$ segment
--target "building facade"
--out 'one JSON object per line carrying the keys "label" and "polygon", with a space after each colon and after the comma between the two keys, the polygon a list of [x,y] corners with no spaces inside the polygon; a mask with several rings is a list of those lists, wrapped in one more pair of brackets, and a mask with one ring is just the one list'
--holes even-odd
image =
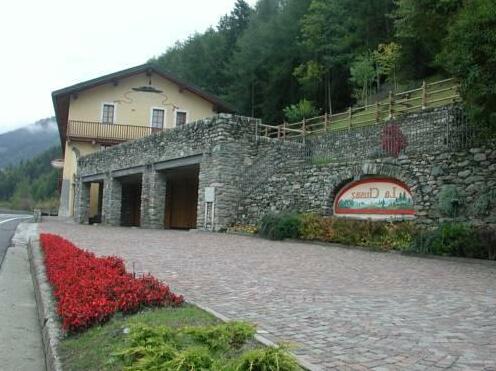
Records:
{"label": "building facade", "polygon": [[[158,131],[165,131],[203,118],[210,117],[219,112],[231,112],[230,108],[217,98],[160,70],[154,66],[146,64],[81,83],[53,92],[52,97],[59,129],[64,157],[64,162],[59,213],[60,216],[74,216],[75,177],[77,172],[77,162],[80,157],[104,150],[114,145],[146,136]],[[99,219],[102,214],[97,202],[95,201],[90,205],[89,218]],[[91,191],[94,196],[99,194],[99,184],[94,184]]]}
{"label": "building facade", "polygon": [[[449,106],[406,115],[398,119],[370,126],[335,130],[323,135],[294,140],[272,139],[260,135],[260,122],[255,119],[223,114],[158,133],[80,158],[76,180],[76,220],[82,223],[90,222],[90,207],[97,199],[102,212],[102,223],[117,226],[139,226],[147,228],[196,228],[220,231],[234,224],[257,224],[266,213],[288,211],[311,212],[323,215],[391,219],[401,217],[427,227],[450,219],[481,224],[496,224],[496,209],[486,202],[488,194],[496,192],[496,145],[490,140],[479,142],[459,107]],[[438,206],[441,195],[447,188],[456,193],[456,215],[444,216]],[[397,152],[390,142],[402,142],[401,152]],[[98,195],[92,195],[93,184],[100,184]],[[473,205],[489,206],[474,209]]]}

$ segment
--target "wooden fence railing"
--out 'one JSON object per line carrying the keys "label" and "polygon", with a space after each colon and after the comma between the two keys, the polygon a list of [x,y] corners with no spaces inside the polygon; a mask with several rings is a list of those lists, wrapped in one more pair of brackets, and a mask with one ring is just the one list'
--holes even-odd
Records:
{"label": "wooden fence railing", "polygon": [[278,125],[258,124],[257,135],[278,139],[305,137],[306,135],[320,133],[333,130],[370,125],[391,119],[405,113],[419,111],[428,108],[443,106],[455,103],[461,100],[456,80],[451,78],[431,83],[423,82],[422,87],[398,93],[390,92],[387,100],[368,105],[357,107],[349,107],[347,111],[331,115],[327,114],[294,123],[285,123]]}
{"label": "wooden fence railing", "polygon": [[110,124],[98,122],[76,121],[71,120],[68,122],[67,133],[67,137],[71,139],[93,140],[97,142],[103,142],[116,143],[140,138],[151,134],[155,132],[165,130],[163,129],[152,128],[149,126],[130,125],[114,124]]}

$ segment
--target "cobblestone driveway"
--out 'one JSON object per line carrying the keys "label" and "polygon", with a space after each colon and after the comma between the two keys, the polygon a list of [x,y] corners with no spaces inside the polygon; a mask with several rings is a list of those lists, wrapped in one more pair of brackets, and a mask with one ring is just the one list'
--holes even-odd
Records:
{"label": "cobblestone driveway", "polygon": [[405,369],[416,370],[449,368],[455,370],[496,370],[496,265],[410,257],[335,247],[323,247],[309,244],[273,242],[247,237],[196,232],[162,231],[85,226],[49,221],[42,225],[43,230],[63,235],[80,246],[105,255],[117,255],[125,258],[129,267],[139,271],[148,271],[169,283],[171,287],[188,298],[231,318],[248,320],[258,324],[272,340],[289,342],[297,345],[296,353],[322,369],[360,370],[365,369],[388,370]]}

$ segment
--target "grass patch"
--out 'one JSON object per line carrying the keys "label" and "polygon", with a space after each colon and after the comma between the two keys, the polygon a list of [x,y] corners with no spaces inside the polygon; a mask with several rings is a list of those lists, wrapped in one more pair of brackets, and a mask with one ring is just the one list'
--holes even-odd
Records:
{"label": "grass patch", "polygon": [[285,371],[301,370],[294,357],[290,355],[285,347],[279,348],[265,347],[254,340],[255,327],[242,322],[232,322],[224,323],[208,313],[192,305],[185,304],[177,308],[163,308],[151,309],[132,315],[117,314],[111,320],[100,326],[95,326],[82,333],[71,335],[62,340],[59,346],[59,351],[64,370],[174,370],[179,371],[202,370],[242,371],[270,370]]}
{"label": "grass patch", "polygon": [[132,315],[117,314],[108,322],[101,326],[95,326],[80,334],[69,336],[61,341],[59,348],[61,359],[65,370],[121,370],[125,367],[123,363],[117,360],[112,364],[108,364],[111,354],[121,350],[125,345],[127,337],[123,330],[141,324],[152,326],[166,326],[174,329],[189,326],[205,326],[222,323],[218,319],[206,312],[194,306],[186,304],[177,308],[161,308],[148,310]]}

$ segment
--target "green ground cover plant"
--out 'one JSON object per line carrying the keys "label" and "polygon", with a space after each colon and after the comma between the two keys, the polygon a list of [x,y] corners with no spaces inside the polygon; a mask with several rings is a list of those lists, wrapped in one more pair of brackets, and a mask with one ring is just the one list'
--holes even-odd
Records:
{"label": "green ground cover plant", "polygon": [[255,329],[252,325],[242,322],[223,323],[208,313],[192,305],[185,304],[177,308],[167,308],[151,309],[132,315],[118,314],[105,324],[93,327],[84,332],[65,337],[60,343],[59,350],[64,370],[212,370],[281,370],[301,370],[295,360],[284,347],[280,348],[263,347],[254,340]]}

